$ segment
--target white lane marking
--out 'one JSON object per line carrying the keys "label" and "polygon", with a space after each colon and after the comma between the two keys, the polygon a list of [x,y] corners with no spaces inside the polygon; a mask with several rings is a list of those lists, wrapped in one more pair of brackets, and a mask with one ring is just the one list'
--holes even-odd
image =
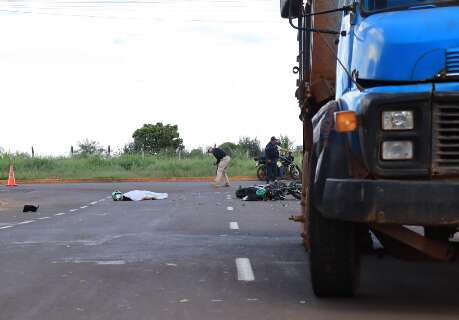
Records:
{"label": "white lane marking", "polygon": [[107,201],[106,200],[106,199],[100,199],[99,202]]}
{"label": "white lane marking", "polygon": [[0,227],[0,229],[6,229],[14,227],[11,225],[8,225],[6,226]]}
{"label": "white lane marking", "polygon": [[70,209],[69,212],[74,212],[78,211],[78,209]]}
{"label": "white lane marking", "polygon": [[80,209],[84,209],[88,207],[89,206],[84,205],[86,206],[81,206]]}
{"label": "white lane marking", "polygon": [[25,221],[24,221],[17,223],[18,225],[27,224],[34,222],[36,220],[27,220]]}
{"label": "white lane marking", "polygon": [[55,216],[61,216],[67,214],[65,213],[61,213],[63,212],[55,214]]}
{"label": "white lane marking", "polygon": [[106,199],[110,199],[111,197],[112,196],[107,196]]}
{"label": "white lane marking", "polygon": [[46,217],[41,217],[37,219],[39,220],[43,220],[50,219],[50,217],[48,216],[44,216]]}
{"label": "white lane marking", "polygon": [[124,265],[126,262],[123,260],[114,260],[110,261],[96,261],[96,265]]}
{"label": "white lane marking", "polygon": [[237,279],[240,281],[254,281],[255,279],[254,273],[249,259],[247,258],[236,258],[235,263],[236,261],[237,273]]}
{"label": "white lane marking", "polygon": [[228,206],[227,209],[229,211],[234,211],[234,208],[230,206]]}
{"label": "white lane marking", "polygon": [[260,299],[256,298],[247,298],[247,301],[257,301]]}
{"label": "white lane marking", "polygon": [[166,266],[175,267],[179,266],[178,265],[174,263],[166,263]]}
{"label": "white lane marking", "polygon": [[215,303],[219,302],[223,302],[225,300],[221,299],[212,299],[211,302]]}
{"label": "white lane marking", "polygon": [[231,230],[239,230],[239,227],[238,222],[230,222],[230,225],[229,226]]}
{"label": "white lane marking", "polygon": [[98,203],[98,201],[94,201],[90,203],[90,205],[94,205]]}

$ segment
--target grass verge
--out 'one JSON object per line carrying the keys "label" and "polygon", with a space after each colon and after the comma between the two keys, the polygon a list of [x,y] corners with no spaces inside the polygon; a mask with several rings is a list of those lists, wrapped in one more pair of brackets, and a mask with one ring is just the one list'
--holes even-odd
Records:
{"label": "grass verge", "polygon": [[[206,177],[213,176],[216,170],[215,159],[209,156],[200,156],[183,158],[179,160],[176,156],[151,155],[143,157],[139,155],[124,155],[113,157],[94,156],[86,157],[38,157],[32,158],[25,155],[16,155],[14,161],[15,179],[22,180],[47,179],[102,179],[169,178]],[[229,176],[256,176],[256,170],[254,159],[241,156],[234,156],[231,161],[229,171]],[[0,155],[0,181],[8,178],[11,155]]]}

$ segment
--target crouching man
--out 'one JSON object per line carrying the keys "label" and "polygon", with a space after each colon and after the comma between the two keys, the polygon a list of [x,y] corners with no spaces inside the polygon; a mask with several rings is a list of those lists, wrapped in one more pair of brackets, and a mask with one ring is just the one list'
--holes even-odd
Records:
{"label": "crouching man", "polygon": [[215,180],[213,184],[216,187],[218,187],[222,179],[223,176],[225,180],[225,182],[224,187],[229,187],[230,185],[229,179],[227,174],[227,170],[231,159],[222,149],[209,147],[208,149],[208,153],[213,155],[216,158],[217,172]]}

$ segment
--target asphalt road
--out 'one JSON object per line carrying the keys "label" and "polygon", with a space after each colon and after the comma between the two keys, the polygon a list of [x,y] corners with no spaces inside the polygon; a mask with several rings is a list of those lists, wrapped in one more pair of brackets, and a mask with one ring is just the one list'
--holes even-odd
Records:
{"label": "asphalt road", "polygon": [[[0,319],[36,320],[91,319],[162,319],[386,319],[459,319],[459,264],[409,263],[390,258],[367,257],[363,259],[361,289],[356,299],[322,300],[313,297],[309,278],[307,256],[301,244],[298,225],[288,221],[288,215],[299,213],[299,203],[293,200],[278,202],[242,202],[234,198],[234,188],[213,189],[207,183],[157,183],[153,184],[85,184],[20,186],[16,188],[0,187]],[[124,191],[139,189],[170,193],[168,200],[135,202],[115,202],[107,198],[115,188]],[[39,212],[26,214],[21,211],[23,204],[40,204]]]}

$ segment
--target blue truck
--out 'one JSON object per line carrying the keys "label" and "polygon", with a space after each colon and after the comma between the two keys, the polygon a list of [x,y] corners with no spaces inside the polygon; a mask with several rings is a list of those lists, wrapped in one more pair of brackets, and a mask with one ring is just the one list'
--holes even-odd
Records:
{"label": "blue truck", "polygon": [[299,46],[298,63],[292,70],[298,74],[296,95],[298,99],[303,127],[304,153],[302,214],[291,219],[303,223],[303,242],[309,253],[311,279],[316,296],[353,296],[358,288],[361,255],[375,253],[375,243],[379,242],[381,250],[403,259],[447,262],[456,259],[457,246],[453,239],[459,228],[459,0],[280,0],[281,15],[297,30]]}

